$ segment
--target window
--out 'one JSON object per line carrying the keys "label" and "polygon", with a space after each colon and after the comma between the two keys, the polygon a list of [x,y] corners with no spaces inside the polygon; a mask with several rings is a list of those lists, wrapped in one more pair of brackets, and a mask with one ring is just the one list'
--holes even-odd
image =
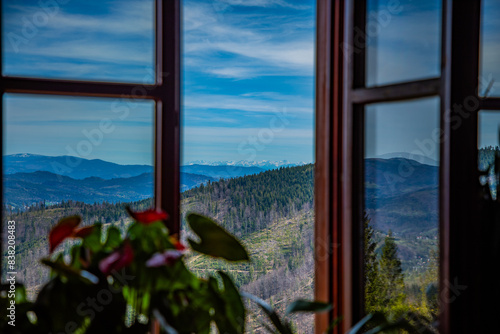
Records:
{"label": "window", "polygon": [[[331,301],[338,306],[329,317],[319,315],[317,332],[326,327],[329,320],[343,315],[343,322],[337,333],[346,332],[365,312],[364,283],[363,218],[365,209],[379,217],[386,202],[369,194],[383,191],[366,180],[367,163],[370,154],[382,154],[387,138],[392,135],[394,148],[407,146],[406,137],[426,123],[436,130],[428,147],[439,164],[438,198],[439,218],[439,253],[438,324],[440,333],[494,331],[493,315],[497,310],[498,290],[491,285],[491,263],[498,262],[498,224],[493,222],[494,206],[477,195],[485,193],[487,176],[482,177],[482,186],[478,181],[478,144],[494,145],[496,134],[494,110],[499,110],[500,102],[494,95],[494,80],[485,80],[483,76],[496,73],[494,15],[496,6],[485,0],[481,19],[481,1],[467,2],[452,1],[411,3],[404,1],[318,1],[318,41],[317,114],[318,119],[317,178],[321,179],[316,188],[317,208],[318,243],[323,240],[324,246],[317,250],[317,298]],[[430,19],[434,22],[421,29],[417,26]],[[395,124],[399,120],[399,125],[381,129],[380,124]],[[400,45],[393,54],[387,54],[388,48]],[[421,115],[404,118],[404,113]],[[486,157],[484,153],[480,156],[482,165]],[[480,26],[485,30],[480,40]],[[398,115],[391,109],[398,106]],[[481,60],[482,75],[478,76]],[[408,73],[400,65],[410,68]],[[388,74],[388,66],[395,70]]]}
{"label": "window", "polygon": [[[439,216],[439,294],[440,298],[439,327],[442,333],[467,332],[494,332],[499,294],[492,264],[498,263],[498,225],[491,222],[491,211],[485,210],[485,203],[479,198],[478,143],[488,142],[486,120],[495,121],[492,113],[500,109],[500,101],[491,89],[496,83],[486,79],[495,60],[494,38],[485,31],[481,40],[481,23],[486,30],[490,23],[488,16],[496,11],[488,1],[484,1],[485,10],[481,18],[481,1],[441,1],[440,12],[429,15],[438,21],[431,24],[432,43],[427,50],[432,60],[423,62],[428,68],[418,73],[381,78],[379,68],[386,59],[372,49],[374,45],[384,46],[390,27],[369,45],[366,39],[370,22],[384,11],[407,4],[409,14],[416,12],[408,2],[335,1],[317,0],[317,79],[316,99],[317,111],[316,128],[315,207],[316,223],[315,238],[316,270],[315,293],[317,298],[333,302],[336,308],[329,314],[317,316],[316,333],[326,329],[330,320],[342,316],[343,320],[337,332],[344,332],[364,314],[362,223],[364,207],[364,157],[368,147],[365,141],[365,126],[371,114],[383,113],[383,108],[394,103],[418,103],[439,100]],[[112,83],[82,80],[112,80],[113,75],[67,76],[61,75],[49,79],[36,72],[20,72],[3,64],[8,59],[5,40],[1,43],[2,67],[0,86],[2,115],[8,114],[9,100],[21,95],[89,98],[126,99],[154,101],[155,149],[155,205],[169,211],[174,230],[179,231],[179,188],[180,132],[179,128],[180,80],[180,18],[179,1],[155,1],[154,69],[155,79],[153,83],[135,84],[134,74],[130,74]],[[26,25],[45,25],[45,16],[39,15]],[[2,0],[2,30],[7,21]],[[481,135],[478,140],[478,125],[481,125]],[[422,6],[437,9],[426,2]],[[370,15],[373,8],[378,15]],[[491,44],[480,45],[480,40]],[[481,63],[482,77],[478,76]],[[377,71],[369,72],[374,65]],[[67,1],[56,1],[60,5]]]}
{"label": "window", "polygon": [[[2,71],[0,79],[2,122],[2,164],[4,168],[2,180],[2,202],[9,200],[3,208],[3,220],[10,214],[27,209],[33,202],[46,201],[37,205],[42,209],[53,204],[64,206],[64,196],[88,203],[93,200],[113,203],[127,201],[127,191],[135,200],[154,197],[154,205],[170,213],[171,230],[179,232],[179,148],[180,144],[179,115],[180,5],[178,1],[141,1],[121,2],[111,6],[107,3],[84,4],[80,2],[56,1],[40,1],[24,2],[22,6],[10,1],[2,1]],[[121,178],[142,185],[141,189],[129,189],[123,193],[115,191],[126,184],[118,184]],[[51,191],[57,190],[60,179],[72,181],[74,187],[56,196]],[[21,191],[25,182],[43,182],[37,194],[32,191],[27,194]],[[19,234],[37,233],[46,235],[46,231],[36,231],[36,227],[24,229],[31,221],[19,225]],[[116,63],[128,69],[117,72]],[[38,152],[24,152],[25,147],[31,147]],[[100,159],[117,163],[113,164],[88,159]],[[114,217],[109,223],[117,223],[121,217]],[[98,13],[89,22],[89,13]],[[125,18],[135,24],[123,24]],[[37,153],[46,157],[22,154]],[[99,213],[93,212],[94,218],[99,218]],[[116,164],[136,165],[122,167]],[[42,253],[32,254],[39,258]]]}
{"label": "window", "polygon": [[[262,298],[282,314],[290,303],[297,298],[313,299],[314,283],[314,65],[315,1],[227,1],[183,0],[183,46],[182,71],[183,75],[182,147],[181,181],[181,217],[190,212],[201,213],[214,219],[240,239],[251,253],[251,262],[232,265],[222,262],[214,263],[194,254],[186,261],[196,274],[202,276],[213,275],[218,268],[231,275],[240,289]],[[260,321],[265,316],[256,305],[248,303],[247,332],[251,333],[265,331]],[[298,333],[314,333],[314,315],[301,314],[291,317]],[[196,174],[203,186],[188,182]],[[181,232],[189,233],[181,219]]]}
{"label": "window", "polygon": [[[38,173],[41,167],[33,166],[28,170],[14,169],[15,164],[26,167],[25,159],[50,159],[45,164],[56,179],[74,178],[75,187],[83,186],[83,178],[98,176],[87,165],[92,158],[116,163],[99,177],[114,184],[97,184],[90,195],[78,188],[66,195],[75,202],[129,202],[133,199],[139,207],[149,204],[148,199],[155,193],[155,204],[169,212],[173,230],[180,232],[185,212],[194,211],[212,216],[230,231],[243,238],[254,255],[255,263],[238,266],[232,273],[240,285],[266,299],[284,312],[287,304],[299,297],[312,299],[314,287],[314,182],[314,60],[315,2],[277,3],[271,6],[184,1],[184,54],[180,60],[179,1],[124,1],[113,3],[49,2],[29,2],[24,6],[3,0],[4,45],[2,81],[3,97],[4,199],[8,204],[3,217],[11,217],[34,206],[81,214],[88,224],[103,217],[82,205],[79,211],[63,210],[68,201],[52,194],[52,189],[44,184],[39,197],[31,196],[25,206],[16,183],[19,172]],[[133,171],[118,172],[119,164],[135,170],[130,178],[143,177],[141,192],[118,193],[116,182]],[[35,253],[23,270],[23,278],[37,276],[36,260],[43,256],[38,247],[31,253],[23,254],[22,263]],[[298,314],[298,331],[314,332],[314,316]],[[188,162],[213,159],[241,162],[243,166],[228,164],[209,166]],[[216,268],[207,268],[194,255],[191,264],[201,275]],[[183,76],[184,118],[179,116],[180,72]],[[30,221],[28,234],[46,234],[48,230],[39,231],[36,221]],[[27,284],[35,291],[47,275],[41,272],[40,277]],[[122,215],[103,223],[124,223]],[[241,180],[220,180],[249,174],[253,175]],[[226,196],[220,201],[205,201],[207,192],[211,198]],[[251,326],[261,326],[252,313]],[[179,213],[179,191],[184,199]],[[202,45],[207,39],[220,45]],[[183,166],[179,167],[182,152],[185,158]],[[188,189],[204,184],[194,192]],[[180,132],[184,139],[181,152]],[[23,153],[41,154],[41,158]],[[46,216],[53,223],[56,217]],[[30,146],[34,151],[24,152]]]}

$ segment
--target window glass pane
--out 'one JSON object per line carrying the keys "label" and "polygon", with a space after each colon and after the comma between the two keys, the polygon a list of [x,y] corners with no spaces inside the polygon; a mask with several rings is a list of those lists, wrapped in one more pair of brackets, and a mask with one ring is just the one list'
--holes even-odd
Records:
{"label": "window glass pane", "polygon": [[2,2],[3,48],[3,66],[2,71],[3,75],[66,79],[154,83],[154,0],[79,1],[57,0],[29,0],[25,1],[5,0]]}
{"label": "window glass pane", "polygon": [[480,60],[479,95],[482,96],[500,96],[500,19],[500,1],[484,0],[482,3],[481,29]]}
{"label": "window glass pane", "polygon": [[428,98],[408,102],[384,103],[367,106],[365,112],[365,155],[364,166],[365,188],[364,231],[365,259],[365,300],[366,312],[382,311],[387,314],[400,315],[405,311],[417,312],[431,321],[438,315],[437,302],[438,266],[438,222],[439,218],[438,205],[438,180],[440,129],[439,124],[439,98]]}
{"label": "window glass pane", "polygon": [[[3,227],[7,228],[6,220],[16,221],[16,261],[17,281],[25,284],[30,299],[34,299],[42,284],[48,280],[49,270],[39,261],[48,255],[48,231],[60,218],[79,214],[83,219],[83,226],[99,221],[108,226],[117,226],[123,233],[128,222],[128,216],[123,206],[130,204],[138,209],[150,207],[153,194],[153,137],[154,103],[147,101],[135,102],[130,100],[56,97],[12,94],[6,94],[3,101],[3,141],[3,178],[4,182],[3,195],[4,206]],[[56,252],[68,251],[70,244],[65,241]],[[13,271],[7,270],[4,256],[2,272]]]}
{"label": "window glass pane", "polygon": [[485,186],[484,192],[485,190],[484,199],[497,199],[498,176],[495,176],[495,168],[496,158],[500,156],[500,111],[481,111],[479,115],[478,143],[479,155],[478,169],[485,173],[480,176],[481,185]]}
{"label": "window glass pane", "polygon": [[[315,1],[201,1],[185,0],[183,12],[183,102],[182,199],[182,214],[197,212],[210,216],[242,240],[251,254],[252,263],[235,265],[222,262],[215,263],[195,254],[189,260],[190,266],[200,275],[214,274],[215,269],[221,268],[229,272],[239,287],[264,299],[282,313],[290,302],[298,298],[312,299],[314,285],[313,242],[314,223],[313,200],[314,122],[314,71]],[[299,333],[314,333],[314,316],[298,314],[290,317]],[[253,333],[263,331],[260,322],[264,317],[253,304],[248,321],[248,332]]]}
{"label": "window glass pane", "polygon": [[365,37],[359,30],[355,33],[353,53],[366,47],[366,85],[371,86],[395,83],[406,81],[435,77],[440,75],[441,22],[441,1],[383,0],[367,0],[367,23]]}

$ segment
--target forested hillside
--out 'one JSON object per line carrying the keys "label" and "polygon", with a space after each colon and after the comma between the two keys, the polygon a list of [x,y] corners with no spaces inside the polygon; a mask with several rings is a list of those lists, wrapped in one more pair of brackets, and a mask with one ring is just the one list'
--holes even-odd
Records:
{"label": "forested hillside", "polygon": [[[288,302],[299,297],[312,298],[313,288],[313,233],[314,229],[313,200],[313,165],[285,168],[265,172],[260,174],[215,182],[184,192],[182,202],[182,217],[188,212],[199,212],[215,218],[226,228],[240,237],[251,253],[252,263],[234,266],[221,263],[209,267],[203,256],[192,254],[189,258],[189,265],[202,276],[223,267],[233,276],[240,287],[270,301],[283,311]],[[6,208],[5,219],[17,221],[17,236],[19,243],[17,262],[23,264],[18,278],[26,284],[31,295],[37,290],[38,286],[48,279],[48,272],[38,261],[48,254],[47,236],[50,229],[61,217],[77,214],[82,215],[84,226],[99,221],[109,226],[114,225],[124,231],[129,221],[124,209],[126,204],[99,203],[87,204],[81,202],[67,201],[60,204],[49,206],[42,204],[34,206],[23,212],[13,211]],[[312,316],[300,316],[296,319],[299,332],[307,333],[311,332]],[[132,203],[135,210],[144,210],[152,204],[150,199]],[[258,328],[258,322],[250,319],[252,328]]]}
{"label": "forested hillside", "polygon": [[214,182],[186,191],[182,194],[183,206],[189,211],[201,213],[215,218],[220,222],[230,231],[238,236],[243,236],[265,228],[279,217],[295,216],[299,210],[307,211],[313,207],[314,186],[313,173],[313,164],[289,168],[281,168],[254,175]]}
{"label": "forested hillside", "polygon": [[[314,187],[313,164],[267,171],[258,174],[207,183],[182,193],[181,212],[183,217],[189,212],[201,213],[211,217],[240,238],[251,254],[252,262],[247,264],[229,265],[223,262],[212,264],[196,253],[188,255],[188,265],[200,275],[206,275],[220,269],[228,271],[240,287],[267,300],[282,311],[289,302],[297,298],[312,298],[314,286],[313,274],[314,270],[313,252],[314,246]],[[417,169],[411,182],[398,186],[399,194],[390,191],[391,184],[380,180],[378,174],[396,172],[401,159],[375,160],[367,159],[367,188],[372,189],[376,201],[368,205],[367,213],[373,225],[374,254],[380,254],[386,237],[384,228],[390,225],[395,232],[393,239],[398,248],[397,254],[405,274],[406,293],[409,301],[421,295],[422,279],[429,265],[430,253],[437,245],[434,217],[436,213],[429,209],[429,204],[438,195],[432,184],[435,180],[436,167],[418,164],[412,165]],[[114,225],[125,231],[129,220],[124,209],[126,203],[102,203],[88,204],[72,201],[65,201],[56,205],[37,204],[22,212],[5,209],[4,219],[15,220],[17,224],[16,236],[19,243],[16,262],[22,264],[18,278],[27,285],[31,296],[48,277],[48,271],[39,264],[39,259],[47,255],[47,235],[51,227],[62,217],[77,214],[82,215],[84,226],[99,221],[108,226]],[[298,316],[296,320],[298,333],[311,333],[312,317]],[[151,198],[130,204],[137,210],[144,210],[152,205]],[[254,329],[258,327],[256,312],[249,322]],[[404,233],[411,226],[412,233]],[[187,228],[183,218],[182,227]]]}

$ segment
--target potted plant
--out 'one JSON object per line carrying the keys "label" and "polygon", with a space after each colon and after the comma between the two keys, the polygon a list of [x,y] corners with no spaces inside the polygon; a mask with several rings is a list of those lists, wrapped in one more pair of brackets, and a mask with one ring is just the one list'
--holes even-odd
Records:
{"label": "potted plant", "polygon": [[[5,310],[15,299],[16,309],[15,327],[8,323],[9,317],[0,319],[1,333],[140,333],[159,332],[171,334],[180,333],[209,333],[214,325],[220,333],[245,333],[246,312],[242,298],[247,298],[257,303],[269,319],[262,324],[271,333],[292,334],[292,326],[264,301],[252,295],[240,292],[229,275],[219,270],[216,275],[200,279],[186,267],[183,257],[188,248],[174,236],[170,234],[166,224],[169,215],[161,211],[151,210],[143,212],[128,211],[133,219],[124,235],[114,226],[107,228],[100,223],[80,228],[81,218],[74,216],[61,219],[51,230],[49,236],[50,258],[42,259],[43,263],[51,268],[51,278],[40,291],[35,302],[27,301],[24,286],[17,284],[14,299],[8,293],[9,285],[2,285],[0,292],[0,309]],[[188,239],[189,247],[194,251],[215,258],[232,262],[250,260],[247,251],[239,241],[211,219],[192,213],[187,216],[188,225],[199,240]],[[350,333],[359,333],[370,323],[371,333],[397,328],[411,329],[408,323],[400,320],[391,324],[381,313],[364,318]],[[328,311],[332,306],[324,303],[298,300],[287,307],[287,313]],[[53,252],[64,242],[72,243],[68,254]]]}

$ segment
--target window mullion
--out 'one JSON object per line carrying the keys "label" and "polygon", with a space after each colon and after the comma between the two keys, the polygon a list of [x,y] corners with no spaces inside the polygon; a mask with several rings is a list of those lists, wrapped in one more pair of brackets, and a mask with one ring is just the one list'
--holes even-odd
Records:
{"label": "window mullion", "polygon": [[429,79],[397,84],[380,86],[369,88],[358,88],[353,90],[351,94],[351,99],[353,103],[364,104],[375,103],[380,102],[399,101],[408,99],[426,97],[440,94],[441,84],[441,78],[432,78],[434,79]]}
{"label": "window mullion", "polygon": [[170,215],[170,223],[169,227],[172,233],[179,233],[180,229],[180,126],[180,15],[180,1],[158,1],[156,3],[156,80],[159,92],[157,96],[156,117],[155,152],[155,206],[164,210]]}
{"label": "window mullion", "polygon": [[74,81],[57,80],[30,78],[3,77],[1,82],[2,90],[8,92],[30,94],[49,94],[60,95],[83,96],[94,97],[141,98],[153,98],[158,95],[159,90],[156,86],[151,85],[120,83],[106,83],[96,82]]}

